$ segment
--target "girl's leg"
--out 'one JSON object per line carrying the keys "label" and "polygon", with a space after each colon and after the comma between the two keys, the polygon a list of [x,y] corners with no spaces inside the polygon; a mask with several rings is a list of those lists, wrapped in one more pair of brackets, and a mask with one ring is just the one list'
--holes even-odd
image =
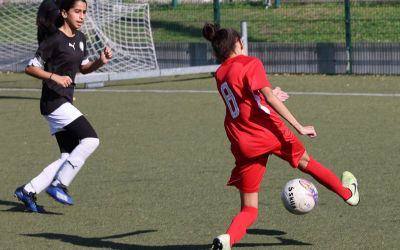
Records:
{"label": "girl's leg", "polygon": [[79,144],[71,153],[61,168],[57,175],[56,179],[53,184],[53,185],[58,182],[67,187],[68,187],[81,169],[87,159],[95,150],[99,144],[99,138],[86,138],[81,140]]}
{"label": "girl's leg", "polygon": [[339,195],[342,199],[346,201],[352,196],[352,192],[348,188],[344,187],[342,183],[336,175],[330,170],[318,162],[313,158],[305,151],[303,155],[300,160],[298,167],[301,171],[310,175],[320,183],[332,191]]}
{"label": "girl's leg", "polygon": [[256,221],[258,214],[258,194],[261,182],[266,170],[266,164],[268,159],[268,155],[263,155],[252,159],[248,159],[242,164],[237,162],[237,165],[232,171],[231,177],[227,185],[234,185],[240,190],[241,210],[234,217],[228,229],[225,234],[221,235],[214,239],[212,249],[229,249],[236,243],[246,234],[246,230]]}
{"label": "girl's leg", "polygon": [[64,128],[71,135],[79,139],[79,143],[71,152],[63,165],[57,175],[53,185],[61,184],[66,187],[69,186],[80,170],[89,156],[95,151],[99,144],[99,140],[95,131],[91,125],[84,116],[81,116]]}
{"label": "girl's leg", "polygon": [[246,193],[240,192],[241,204],[241,210],[233,219],[226,233],[230,236],[230,246],[234,245],[237,242],[246,234],[246,230],[256,221],[258,214],[258,192],[252,193]]}
{"label": "girl's leg", "polygon": [[52,183],[46,190],[49,195],[57,201],[63,204],[70,205],[74,204],[73,200],[68,193],[67,188],[78,173],[86,160],[94,151],[97,147],[99,143],[99,140],[96,133],[90,124],[84,116],[81,116],[63,128],[66,130],[61,133],[55,134],[61,151],[65,151],[70,153],[64,164],[60,168]]}
{"label": "girl's leg", "polygon": [[24,186],[24,190],[29,193],[39,194],[41,192],[47,188],[51,183],[54,179],[55,176],[70,154],[66,153],[62,153],[60,159],[57,160],[48,165],[39,175],[34,178]]}
{"label": "girl's leg", "polygon": [[14,193],[18,200],[22,201],[27,209],[32,212],[37,212],[41,213],[45,212],[43,208],[37,205],[36,200],[36,194],[40,193],[49,186],[60,167],[65,161],[69,154],[61,154],[61,158],[55,161],[46,167],[41,173],[26,184],[22,186],[17,188]]}
{"label": "girl's leg", "polygon": [[232,246],[236,243],[246,234],[246,230],[256,221],[258,214],[258,192],[246,193],[240,191],[241,205],[241,211],[233,218],[231,223],[226,233],[221,235],[214,239],[211,249],[216,250],[223,249],[230,250]]}

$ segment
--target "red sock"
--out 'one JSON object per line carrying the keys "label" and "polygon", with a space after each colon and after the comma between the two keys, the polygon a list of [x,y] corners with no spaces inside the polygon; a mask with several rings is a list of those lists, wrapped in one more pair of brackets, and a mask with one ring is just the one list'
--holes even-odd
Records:
{"label": "red sock", "polygon": [[321,164],[311,157],[310,158],[309,163],[305,169],[301,170],[302,171],[308,174],[309,174],[320,183],[332,191],[336,193],[345,200],[349,199],[352,195],[351,191],[343,186],[341,182],[334,173],[330,170],[326,168]]}
{"label": "red sock", "polygon": [[230,243],[231,247],[243,237],[246,233],[247,228],[251,226],[255,221],[257,217],[258,213],[258,208],[252,207],[243,207],[241,211],[234,217],[226,233],[230,235]]}

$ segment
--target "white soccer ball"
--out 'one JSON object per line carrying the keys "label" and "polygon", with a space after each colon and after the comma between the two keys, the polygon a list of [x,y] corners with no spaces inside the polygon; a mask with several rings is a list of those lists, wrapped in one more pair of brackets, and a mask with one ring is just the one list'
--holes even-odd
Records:
{"label": "white soccer ball", "polygon": [[281,197],[283,203],[286,209],[290,212],[298,215],[305,214],[309,212],[317,205],[318,199],[318,192],[315,186],[309,180],[299,178],[288,181],[282,190]]}

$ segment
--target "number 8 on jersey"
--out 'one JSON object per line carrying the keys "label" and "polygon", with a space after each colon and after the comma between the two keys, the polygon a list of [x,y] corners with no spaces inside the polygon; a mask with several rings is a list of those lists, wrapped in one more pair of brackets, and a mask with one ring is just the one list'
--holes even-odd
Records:
{"label": "number 8 on jersey", "polygon": [[220,90],[220,91],[223,97],[233,119],[237,118],[239,116],[240,112],[239,108],[234,95],[227,82],[225,82],[221,85]]}

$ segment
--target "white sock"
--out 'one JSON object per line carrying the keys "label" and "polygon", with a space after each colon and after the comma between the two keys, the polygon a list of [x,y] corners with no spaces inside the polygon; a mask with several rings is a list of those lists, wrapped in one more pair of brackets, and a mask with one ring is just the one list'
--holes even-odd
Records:
{"label": "white sock", "polygon": [[61,168],[57,175],[55,182],[57,181],[65,186],[69,186],[87,159],[95,150],[99,144],[99,138],[86,138],[82,140],[75,148],[64,163]]}
{"label": "white sock", "polygon": [[24,186],[24,190],[29,193],[34,193],[38,194],[44,190],[50,185],[60,168],[64,163],[68,157],[70,155],[67,153],[61,153],[61,158],[55,161],[50,164],[37,176]]}

